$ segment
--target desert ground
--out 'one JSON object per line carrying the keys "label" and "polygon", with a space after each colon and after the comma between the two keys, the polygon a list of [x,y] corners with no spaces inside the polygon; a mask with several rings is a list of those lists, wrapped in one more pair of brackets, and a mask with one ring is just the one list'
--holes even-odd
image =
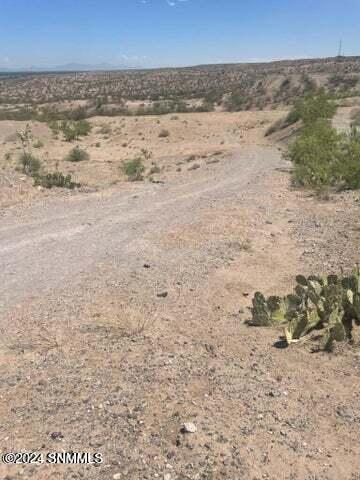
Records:
{"label": "desert ground", "polygon": [[[328,199],[290,186],[290,163],[283,158],[283,144],[263,135],[270,124],[285,115],[282,110],[255,112],[217,112],[138,117],[95,117],[91,119],[92,133],[72,144],[54,135],[45,123],[30,122],[34,137],[44,144],[36,152],[47,169],[70,173],[83,187],[73,190],[35,188],[31,179],[15,169],[20,150],[15,132],[27,122],[0,121],[0,308],[0,396],[0,438],[3,451],[68,451],[101,452],[104,460],[100,466],[0,465],[1,479],[184,480],[360,480],[360,338],[355,336],[353,343],[341,345],[333,353],[313,352],[311,339],[282,349],[281,329],[248,327],[252,295],[259,289],[269,295],[290,290],[296,274],[350,270],[359,259],[360,233],[359,192],[332,193]],[[144,182],[127,182],[121,170],[122,162],[144,152],[146,168]],[[75,164],[65,160],[66,153],[77,143],[91,155],[89,160]],[[334,122],[345,129],[349,111],[343,107]],[[193,433],[184,432],[183,423],[192,423]],[[166,138],[158,137],[163,128],[170,132]]]}

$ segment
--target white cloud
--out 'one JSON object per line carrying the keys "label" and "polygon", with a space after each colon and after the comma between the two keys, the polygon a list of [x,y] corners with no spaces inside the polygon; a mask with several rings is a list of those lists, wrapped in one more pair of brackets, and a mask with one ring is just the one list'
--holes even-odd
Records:
{"label": "white cloud", "polygon": [[[171,7],[175,7],[176,5],[180,3],[184,3],[189,1],[191,0],[165,0],[167,4]],[[145,4],[150,4],[151,2],[151,0],[140,0],[140,3]]]}

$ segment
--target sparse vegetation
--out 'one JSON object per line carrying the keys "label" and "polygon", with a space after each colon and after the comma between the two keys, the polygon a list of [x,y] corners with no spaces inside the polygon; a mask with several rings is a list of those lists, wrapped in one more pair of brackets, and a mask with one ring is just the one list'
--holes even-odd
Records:
{"label": "sparse vegetation", "polygon": [[44,188],[50,189],[53,187],[58,187],[62,188],[73,189],[81,185],[72,181],[71,175],[65,175],[60,172],[55,172],[53,173],[49,173],[42,175],[34,175],[34,186],[40,186]]}
{"label": "sparse vegetation", "polygon": [[145,170],[145,168],[143,164],[143,160],[140,156],[135,158],[127,161],[123,163],[122,168],[124,173],[127,177],[128,181],[134,182],[137,181],[142,181],[143,179],[143,174]]}
{"label": "sparse vegetation", "polygon": [[66,141],[70,142],[74,140],[78,140],[82,136],[86,136],[90,133],[91,129],[90,123],[85,120],[75,121],[64,121],[60,122],[59,129],[63,132],[64,138]]}
{"label": "sparse vegetation", "polygon": [[336,106],[331,97],[323,88],[315,94],[309,94],[295,104],[295,108],[293,114],[296,118],[301,119],[304,125],[307,126],[311,125],[318,120],[322,119],[327,120],[332,119],[336,112]]}
{"label": "sparse vegetation", "polygon": [[306,127],[295,142],[290,146],[287,157],[294,163],[294,183],[299,185],[318,188],[324,185],[335,185],[337,179],[336,173],[341,155],[341,149],[340,145],[341,135],[324,120],[318,120],[312,125]]}
{"label": "sparse vegetation", "polygon": [[299,137],[290,147],[287,156],[293,162],[295,167],[293,177],[295,184],[320,189],[327,186],[341,188],[355,189],[360,187],[360,133],[354,128],[350,134],[340,134],[331,126],[330,120],[337,109],[326,94],[322,92],[317,96],[309,96],[297,106],[304,127]]}
{"label": "sparse vegetation", "polygon": [[24,173],[29,176],[33,176],[35,175],[40,171],[41,167],[41,161],[36,157],[30,153],[28,152],[23,152],[20,156],[19,161],[21,168],[23,172]]}
{"label": "sparse vegetation", "polygon": [[336,106],[332,101],[331,97],[322,89],[318,92],[313,92],[307,93],[305,97],[295,102],[294,107],[290,110],[288,114],[284,119],[280,119],[268,128],[265,134],[267,136],[293,125],[301,120],[303,125],[309,125],[319,119],[329,119],[333,117],[336,111]]}
{"label": "sparse vegetation", "polygon": [[89,153],[77,146],[70,151],[66,157],[66,160],[72,162],[78,162],[87,160],[90,158]]}
{"label": "sparse vegetation", "polygon": [[41,161],[31,153],[31,144],[33,137],[31,129],[29,124],[27,124],[25,129],[17,131],[17,137],[20,141],[22,150],[22,152],[19,158],[19,162],[23,173],[27,175],[32,176],[37,175],[41,168]]}

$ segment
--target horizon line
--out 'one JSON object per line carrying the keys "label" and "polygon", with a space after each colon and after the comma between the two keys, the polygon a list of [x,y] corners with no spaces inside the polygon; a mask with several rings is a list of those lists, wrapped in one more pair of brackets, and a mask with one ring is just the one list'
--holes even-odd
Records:
{"label": "horizon line", "polygon": [[[336,56],[316,57],[304,57],[261,59],[256,59],[243,61],[203,63],[183,65],[153,66],[147,66],[113,65],[104,63],[108,68],[101,69],[101,64],[88,65],[77,62],[70,62],[63,65],[51,66],[29,66],[31,67],[19,66],[9,67],[0,65],[0,73],[59,73],[92,72],[128,71],[131,70],[151,70],[172,69],[195,68],[214,66],[251,65],[256,65],[278,63],[294,62],[339,59],[359,59],[360,55],[334,55]],[[82,67],[78,69],[67,69],[67,67],[72,65]]]}

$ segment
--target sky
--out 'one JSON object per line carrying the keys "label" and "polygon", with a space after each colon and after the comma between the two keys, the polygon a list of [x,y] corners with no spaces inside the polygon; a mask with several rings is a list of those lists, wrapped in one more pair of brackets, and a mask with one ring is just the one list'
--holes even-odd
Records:
{"label": "sky", "polygon": [[213,63],[221,63],[267,61],[275,59],[336,56],[341,38],[345,55],[360,55],[360,0],[94,0],[0,0],[0,67],[52,67],[69,63],[94,64],[107,63],[117,66],[123,65],[141,67],[180,66]]}

